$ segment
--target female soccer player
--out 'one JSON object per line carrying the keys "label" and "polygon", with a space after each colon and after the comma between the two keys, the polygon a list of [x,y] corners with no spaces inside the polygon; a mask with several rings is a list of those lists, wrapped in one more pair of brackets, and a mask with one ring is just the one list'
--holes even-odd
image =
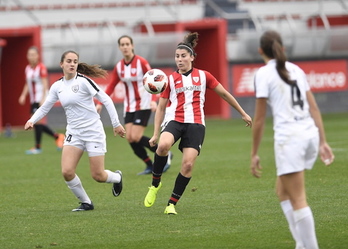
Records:
{"label": "female soccer player", "polygon": [[[30,108],[31,115],[41,106],[45,99],[49,88],[47,76],[47,70],[45,66],[39,59],[39,51],[37,47],[33,46],[27,50],[27,56],[28,64],[25,69],[26,82],[24,86],[21,94],[19,98],[19,103],[24,106],[26,97],[29,93],[31,107]],[[54,132],[50,127],[45,124],[44,120],[40,120],[34,125],[35,137],[35,147],[32,148],[26,151],[26,154],[40,154],[42,151],[41,147],[42,133],[44,132],[54,138],[56,143],[57,149],[61,150],[63,145],[64,139],[64,135]]]}
{"label": "female soccer player", "polygon": [[[236,100],[209,72],[192,67],[196,56],[194,48],[197,44],[198,37],[198,33],[194,32],[185,36],[184,41],[178,44],[175,53],[175,61],[178,69],[169,76],[169,84],[165,91],[161,94],[155,117],[154,130],[153,136],[150,140],[150,143],[153,147],[159,141],[155,156],[152,183],[143,203],[146,207],[150,207],[154,204],[158,190],[162,187],[161,177],[168,155],[170,149],[180,138],[179,148],[183,154],[181,169],[176,179],[172,193],[164,212],[166,214],[176,214],[175,206],[182,195],[191,178],[195,161],[200,152],[203,143],[205,132],[205,115],[203,109],[205,98],[206,89],[212,89],[222,98],[240,113],[247,126],[251,126],[252,122],[251,118],[242,108]],[[161,123],[163,127],[160,135]]]}
{"label": "female soccer player", "polygon": [[287,61],[280,36],[276,31],[267,31],[261,36],[259,52],[266,65],[260,68],[256,74],[255,79],[256,102],[253,132],[253,142],[251,154],[251,172],[256,178],[261,176],[261,171],[260,159],[258,155],[258,149],[262,138],[266,113],[267,101],[271,107],[274,119],[274,141],[275,159],[277,171],[276,191],[279,198],[281,207],[288,222],[293,237],[296,242],[296,249],[304,248],[309,249],[314,249],[318,248],[312,212],[306,201],[304,170],[312,168],[319,151],[322,160],[327,166],[333,162],[334,156],[330,147],[326,141],[322,118],[303,71],[297,66]]}
{"label": "female soccer player", "polygon": [[94,205],[85,191],[79,178],[76,174],[77,165],[85,150],[87,151],[89,158],[91,174],[94,180],[101,182],[113,183],[112,191],[114,196],[118,196],[122,190],[122,175],[121,171],[112,172],[104,169],[104,156],[106,152],[106,138],[103,125],[97,112],[94,105],[93,97],[96,97],[100,102],[104,104],[110,116],[115,136],[125,137],[125,131],[119,120],[118,116],[111,98],[102,91],[96,83],[85,75],[93,77],[105,76],[107,72],[96,65],[91,66],[85,63],[79,63],[79,57],[77,53],[73,51],[68,51],[62,54],[60,63],[64,76],[53,84],[44,103],[25,124],[25,130],[31,129],[37,121],[44,117],[59,99],[65,111],[67,120],[66,135],[62,152],[62,159],[61,164],[63,176],[68,186],[81,203],[81,205],[71,211],[85,211],[94,209]]}
{"label": "female soccer player", "polygon": [[[105,91],[108,95],[112,94],[116,85],[121,82],[124,84],[126,91],[126,95],[124,100],[125,128],[127,132],[126,137],[135,155],[141,159],[146,165],[145,171],[139,173],[138,175],[150,174],[152,171],[152,161],[148,155],[145,148],[148,148],[150,151],[155,152],[157,148],[149,146],[149,142],[150,138],[143,135],[149,120],[152,111],[156,110],[157,105],[156,101],[157,97],[149,93],[144,89],[142,81],[144,74],[151,68],[147,60],[140,56],[134,54],[134,49],[133,40],[130,36],[124,35],[119,38],[118,41],[119,48],[123,55],[123,59],[118,62],[114,68],[112,74],[112,78]],[[164,170],[165,171],[170,167],[172,154],[169,155],[167,164]],[[100,103],[96,106],[99,113],[101,111],[102,105]]]}

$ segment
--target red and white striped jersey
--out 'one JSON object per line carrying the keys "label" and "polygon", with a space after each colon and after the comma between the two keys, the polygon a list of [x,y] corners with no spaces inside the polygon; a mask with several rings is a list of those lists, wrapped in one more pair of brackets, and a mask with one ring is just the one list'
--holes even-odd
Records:
{"label": "red and white striped jersey", "polygon": [[168,122],[172,120],[183,123],[196,123],[205,125],[205,121],[204,106],[206,89],[213,89],[218,86],[219,83],[216,78],[207,71],[194,68],[193,69],[190,74],[186,76],[178,73],[179,72],[173,72],[169,77],[169,84],[165,91],[161,93],[161,97],[169,99],[169,103],[167,107],[164,122]]}
{"label": "red and white striped jersey", "polygon": [[42,101],[43,95],[43,91],[44,87],[42,82],[42,78],[46,78],[47,76],[47,70],[44,64],[40,63],[33,68],[29,65],[26,66],[25,70],[25,74],[26,80],[28,87],[30,99],[30,103],[39,103]]}
{"label": "red and white striped jersey", "polygon": [[150,109],[150,104],[152,99],[156,97],[146,91],[143,85],[142,79],[144,74],[151,68],[147,60],[140,56],[135,55],[130,63],[125,63],[124,59],[120,60],[115,66],[112,72],[111,80],[105,90],[108,95],[112,94],[116,85],[120,82],[124,83],[126,95],[124,99],[124,112],[134,112],[140,110],[145,110]]}

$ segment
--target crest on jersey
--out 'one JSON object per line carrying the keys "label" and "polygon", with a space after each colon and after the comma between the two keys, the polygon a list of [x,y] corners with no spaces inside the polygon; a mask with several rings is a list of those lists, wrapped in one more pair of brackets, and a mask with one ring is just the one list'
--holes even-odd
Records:
{"label": "crest on jersey", "polygon": [[199,81],[199,77],[193,77],[194,82],[198,83],[197,82]]}
{"label": "crest on jersey", "polygon": [[73,85],[72,87],[72,91],[75,93],[77,93],[79,89],[79,85]]}
{"label": "crest on jersey", "polygon": [[136,74],[136,68],[131,68],[131,73],[132,75]]}

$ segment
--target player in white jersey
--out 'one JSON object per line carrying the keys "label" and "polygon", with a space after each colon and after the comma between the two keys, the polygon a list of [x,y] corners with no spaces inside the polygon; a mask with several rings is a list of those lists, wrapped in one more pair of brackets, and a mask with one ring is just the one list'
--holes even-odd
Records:
{"label": "player in white jersey", "polygon": [[[198,33],[194,32],[185,36],[184,41],[178,44],[175,53],[175,61],[178,69],[169,76],[169,85],[161,95],[155,117],[154,130],[153,136],[150,140],[150,145],[156,145],[158,140],[159,141],[155,156],[152,181],[152,184],[145,198],[144,203],[145,207],[150,207],[154,204],[158,190],[162,187],[161,176],[168,157],[168,153],[171,147],[180,139],[179,148],[183,154],[181,169],[176,179],[172,193],[164,212],[166,214],[176,214],[175,206],[182,195],[191,178],[195,161],[200,152],[203,143],[205,132],[205,121],[203,108],[205,100],[205,94],[207,89],[213,90],[230,105],[240,113],[247,126],[251,126],[252,122],[251,118],[243,109],[236,100],[209,72],[192,67],[196,54],[193,49],[197,45]],[[160,131],[162,122],[163,126],[162,132]]]}
{"label": "player in white jersey", "polygon": [[77,53],[73,51],[68,51],[62,54],[60,65],[63,70],[64,76],[53,84],[44,103],[25,124],[25,130],[31,129],[37,121],[44,117],[59,99],[65,111],[67,120],[66,137],[62,151],[62,162],[61,160],[62,173],[68,187],[79,200],[81,205],[71,211],[85,211],[94,209],[94,205],[84,189],[80,180],[76,173],[77,165],[85,150],[87,151],[89,158],[91,174],[94,180],[101,182],[113,183],[112,192],[114,196],[118,196],[122,190],[122,173],[118,170],[114,172],[104,169],[104,161],[106,150],[106,138],[104,129],[99,115],[96,111],[93,98],[97,98],[106,108],[109,113],[115,136],[125,137],[125,131],[122,125],[120,124],[116,110],[110,97],[102,91],[96,83],[84,75],[95,77],[105,76],[107,72],[96,65],[91,66],[85,63],[79,63],[79,57]]}
{"label": "player in white jersey", "polygon": [[[19,103],[23,105],[25,104],[26,96],[29,95],[30,103],[30,113],[32,114],[41,106],[45,99],[49,88],[47,76],[47,70],[45,66],[39,59],[39,51],[37,47],[33,46],[27,50],[27,56],[28,64],[25,69],[26,83],[25,83],[21,94],[19,98]],[[64,135],[54,132],[45,122],[45,120],[40,120],[34,126],[35,143],[35,147],[32,148],[26,151],[26,154],[40,154],[42,151],[41,147],[42,133],[44,132],[55,139],[55,142],[58,150],[61,150],[63,145],[64,139]]]}
{"label": "player in white jersey", "polygon": [[273,118],[275,159],[277,172],[276,190],[282,209],[287,220],[293,237],[296,242],[296,249],[318,249],[312,212],[306,200],[304,170],[312,168],[319,151],[322,160],[327,166],[333,162],[334,156],[330,147],[326,141],[323,123],[320,112],[313,95],[310,90],[305,74],[299,67],[287,61],[283,48],[280,35],[274,31],[267,31],[261,36],[259,52],[266,65],[260,68],[255,76],[256,103],[253,130],[253,143],[251,155],[251,173],[256,177],[261,177],[260,159],[257,153],[262,138],[268,102],[272,110]]}
{"label": "player in white jersey", "polygon": [[[117,63],[113,70],[111,80],[105,91],[108,95],[112,94],[117,84],[122,82],[125,87],[126,93],[124,100],[124,112],[125,128],[127,132],[126,138],[133,150],[134,154],[146,164],[146,169],[137,175],[151,174],[153,164],[151,158],[148,156],[145,147],[154,153],[158,146],[151,147],[149,144],[150,137],[144,136],[144,132],[148,123],[151,113],[155,111],[157,106],[157,96],[147,92],[143,86],[143,77],[146,72],[151,69],[149,64],[146,59],[134,53],[133,39],[130,36],[124,35],[118,39],[118,46],[123,55],[123,59]],[[171,152],[164,170],[164,173],[170,166],[172,156]],[[102,106],[99,102],[96,107],[99,113],[101,110]]]}

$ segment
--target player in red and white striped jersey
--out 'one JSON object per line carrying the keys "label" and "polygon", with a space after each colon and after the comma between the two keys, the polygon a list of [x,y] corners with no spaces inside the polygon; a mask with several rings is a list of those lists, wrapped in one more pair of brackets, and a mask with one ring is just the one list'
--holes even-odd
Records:
{"label": "player in red and white striped jersey", "polygon": [[[198,39],[198,33],[190,33],[185,37],[183,42],[179,43],[175,52],[175,61],[178,69],[169,76],[169,84],[165,91],[161,94],[158,105],[155,117],[154,132],[153,136],[150,140],[150,144],[154,146],[159,141],[155,156],[152,183],[143,203],[147,208],[154,204],[157,193],[161,186],[161,177],[164,166],[165,166],[170,148],[180,139],[179,148],[183,154],[181,169],[176,179],[172,193],[165,211],[166,214],[176,214],[175,207],[191,178],[192,174],[192,170],[196,159],[200,152],[203,143],[205,132],[205,123],[204,106],[206,90],[209,89],[213,90],[222,98],[240,113],[247,126],[251,126],[252,122],[251,118],[242,108],[233,96],[207,71],[194,68],[193,64],[196,54],[194,50]],[[162,123],[162,132],[160,133]]]}
{"label": "player in red and white striped jersey", "polygon": [[[151,67],[145,58],[135,55],[133,41],[130,36],[124,35],[119,38],[118,41],[119,48],[122,53],[124,58],[117,63],[112,72],[111,80],[106,89],[105,92],[110,95],[113,93],[115,88],[118,83],[124,83],[126,95],[124,99],[124,108],[126,135],[128,141],[135,154],[147,165],[144,171],[139,173],[139,175],[148,174],[152,173],[152,161],[148,155],[145,148],[148,148],[150,151],[155,152],[157,148],[149,146],[149,137],[144,136],[144,132],[148,123],[152,111],[155,112],[157,105],[157,96],[149,93],[145,89],[142,82],[143,76]],[[165,170],[167,170],[170,166],[171,156],[170,155]],[[102,106],[99,102],[96,107],[99,113],[101,110]]]}
{"label": "player in red and white striped jersey", "polygon": [[[27,53],[27,57],[29,64],[26,66],[25,71],[26,81],[19,99],[19,103],[24,106],[26,97],[29,93],[31,108],[30,110],[32,114],[41,106],[45,99],[49,88],[48,83],[47,74],[47,70],[45,66],[39,59],[39,51],[37,47],[33,46],[28,49]],[[42,152],[41,147],[42,133],[44,132],[54,138],[56,143],[57,149],[61,150],[62,146],[63,146],[64,136],[63,134],[59,134],[55,132],[49,127],[45,124],[45,120],[41,120],[36,124],[34,125],[35,137],[35,147],[32,148],[26,151],[26,154],[38,154]]]}

